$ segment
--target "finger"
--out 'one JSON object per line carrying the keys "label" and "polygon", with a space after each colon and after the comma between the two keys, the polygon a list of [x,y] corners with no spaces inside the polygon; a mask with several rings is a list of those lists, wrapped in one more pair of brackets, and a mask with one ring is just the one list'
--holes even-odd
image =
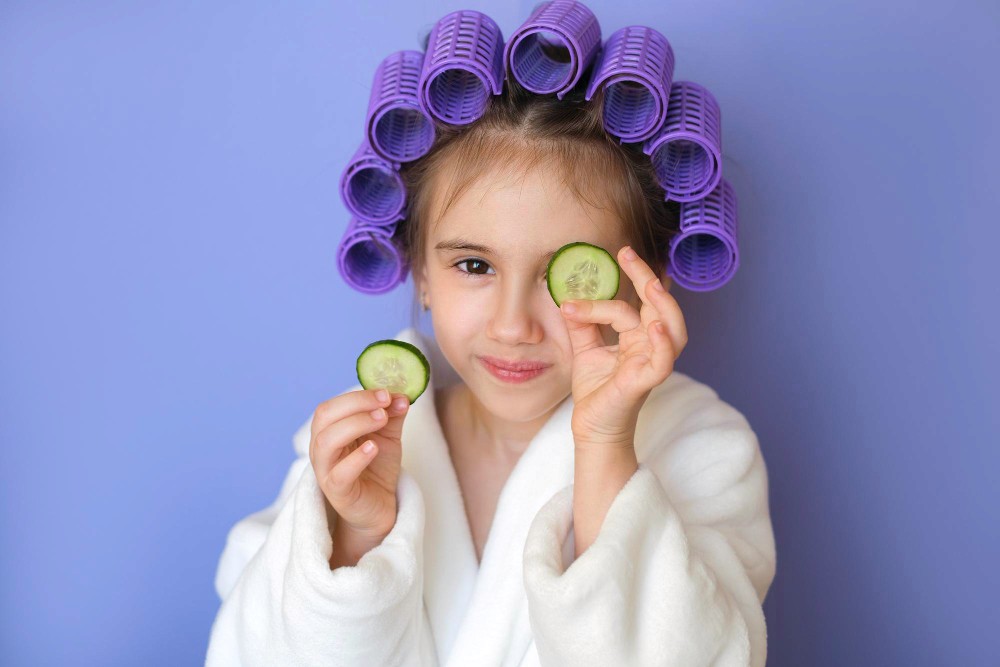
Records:
{"label": "finger", "polygon": [[358,479],[362,473],[376,456],[379,450],[370,439],[364,444],[372,443],[372,448],[370,452],[365,452],[365,445],[357,448],[333,467],[325,478],[324,491],[328,492],[337,503],[349,506],[356,501],[361,489]]}
{"label": "finger", "polygon": [[357,390],[335,396],[323,402],[316,408],[311,427],[311,437],[313,437],[332,423],[357,413],[370,411],[379,407],[386,407],[389,403],[390,393],[385,389],[370,389],[366,390]]}
{"label": "finger", "polygon": [[570,322],[577,323],[609,324],[619,333],[630,331],[641,324],[640,314],[626,301],[619,299],[609,300],[570,300],[564,303],[574,305],[574,313],[565,313]]}
{"label": "finger", "polygon": [[665,323],[674,346],[679,350],[683,348],[688,338],[684,317],[676,299],[664,289],[656,289],[663,286],[661,280],[641,257],[630,259],[626,255],[631,248],[625,245],[619,252],[618,262],[632,281],[636,292],[644,305],[649,305],[649,309],[642,309],[642,324],[647,327],[655,319],[659,319]]}
{"label": "finger", "polygon": [[679,353],[672,340],[665,324],[659,320],[653,320],[648,329],[648,334],[652,344],[649,366],[654,373],[653,384],[659,384],[672,372],[674,363]]}
{"label": "finger", "polygon": [[310,455],[315,469],[322,472],[329,471],[341,456],[345,447],[363,436],[374,433],[384,426],[386,421],[385,410],[380,408],[383,417],[378,418],[367,412],[359,413],[334,422],[318,433],[312,440]]}
{"label": "finger", "polygon": [[[658,319],[665,325],[667,334],[676,353],[675,359],[687,344],[688,336],[685,319],[676,299],[667,292],[656,289],[655,284],[651,283],[647,287],[647,295],[656,305],[656,311],[650,319]],[[656,284],[661,284],[657,279]]]}
{"label": "finger", "polygon": [[659,385],[671,374],[675,357],[673,345],[664,325],[662,329],[656,326],[664,324],[657,319],[645,327],[648,343],[643,350],[638,350],[625,359],[619,371],[615,374],[614,383],[617,389],[630,400],[636,400],[645,395],[655,386]]}
{"label": "finger", "polygon": [[[633,283],[634,289],[643,303],[655,307],[646,294],[646,285],[652,280],[659,280],[648,264],[627,244],[619,250],[617,260],[620,266]],[[629,257],[630,253],[635,257]]]}
{"label": "finger", "polygon": [[406,394],[402,393],[392,393],[392,402],[388,409],[388,419],[385,425],[379,430],[379,434],[387,438],[399,441],[401,438],[404,420],[409,411],[410,403]]}
{"label": "finger", "polygon": [[569,303],[576,304],[578,301],[565,301],[560,308],[568,333],[574,355],[593,348],[602,346],[604,341],[598,326],[583,319],[578,319],[567,312]]}

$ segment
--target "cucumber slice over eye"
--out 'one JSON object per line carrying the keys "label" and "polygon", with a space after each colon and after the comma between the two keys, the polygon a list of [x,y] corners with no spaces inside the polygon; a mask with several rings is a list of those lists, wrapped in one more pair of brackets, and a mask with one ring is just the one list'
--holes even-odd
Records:
{"label": "cucumber slice over eye", "polygon": [[547,283],[549,292],[558,307],[567,299],[605,300],[613,298],[618,292],[620,273],[619,267],[612,255],[602,248],[585,242],[575,242],[564,245],[552,257],[547,268]]}
{"label": "cucumber slice over eye", "polygon": [[369,344],[360,354],[356,363],[357,376],[362,386],[366,389],[386,388],[390,393],[405,393],[411,404],[423,393],[429,383],[430,365],[427,359],[417,347],[407,342],[394,339],[382,339]]}

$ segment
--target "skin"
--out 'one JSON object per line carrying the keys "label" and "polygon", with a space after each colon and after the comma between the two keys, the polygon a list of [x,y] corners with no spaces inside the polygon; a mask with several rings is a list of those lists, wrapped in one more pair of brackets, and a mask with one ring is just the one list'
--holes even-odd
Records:
{"label": "skin", "polygon": [[[614,256],[629,242],[622,234],[622,226],[612,210],[594,208],[576,198],[555,169],[543,164],[522,175],[511,175],[498,168],[486,173],[441,216],[441,190],[434,181],[426,236],[427,260],[416,281],[418,291],[426,292],[436,338],[442,352],[463,381],[442,394],[444,425],[457,440],[449,445],[468,459],[469,451],[489,469],[507,472],[560,403],[571,393],[574,350],[565,317],[550,296],[546,284],[547,258],[538,255],[574,241],[585,241],[601,247]],[[531,359],[553,364],[543,374],[525,384],[513,385],[495,379],[477,360],[478,353],[509,359]],[[493,248],[493,254],[467,250],[435,249],[438,242],[459,237]],[[640,297],[624,272],[616,297],[638,310]],[[616,345],[619,334],[609,322],[597,325],[604,345]],[[668,291],[672,280],[663,273],[657,277]],[[445,169],[436,178],[448,178]]]}
{"label": "skin", "polygon": [[[415,282],[427,292],[438,345],[462,380],[435,401],[461,486],[477,552],[480,558],[500,490],[522,452],[566,396],[573,395],[575,554],[582,554],[594,540],[614,498],[637,470],[633,433],[638,414],[651,389],[667,379],[688,338],[678,303],[669,294],[670,280],[630,253],[619,222],[608,209],[595,208],[575,198],[556,172],[543,164],[515,178],[499,167],[485,174],[442,215],[440,201],[432,197],[427,260]],[[309,455],[326,499],[333,544],[330,568],[353,564],[387,535],[396,519],[395,490],[401,459],[400,433],[409,404],[391,408],[389,398],[374,391],[356,391],[324,401],[314,415]],[[610,251],[623,271],[619,292],[613,299],[568,301],[559,309],[548,294],[545,274],[550,252],[572,241],[586,241]],[[493,377],[476,357],[481,354],[546,362],[552,365],[532,381],[512,386]],[[437,249],[439,241],[459,237],[493,250]],[[367,454],[360,446],[369,437],[377,447]]]}

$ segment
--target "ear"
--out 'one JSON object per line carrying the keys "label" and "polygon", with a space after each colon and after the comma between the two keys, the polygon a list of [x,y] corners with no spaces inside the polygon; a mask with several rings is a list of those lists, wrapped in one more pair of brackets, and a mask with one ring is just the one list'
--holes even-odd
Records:
{"label": "ear", "polygon": [[413,274],[415,294],[419,294],[426,289],[426,285],[428,284],[426,270],[426,265],[420,269],[419,273]]}

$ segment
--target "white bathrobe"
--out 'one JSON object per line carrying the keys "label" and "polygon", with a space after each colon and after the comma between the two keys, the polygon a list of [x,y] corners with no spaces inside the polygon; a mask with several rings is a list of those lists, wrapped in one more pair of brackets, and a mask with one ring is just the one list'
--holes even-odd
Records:
{"label": "white bathrobe", "polygon": [[761,604],[775,575],[776,552],[769,510],[767,473],[756,435],[744,417],[707,386],[676,370],[650,393],[638,417],[635,444],[639,467],[613,501],[595,540],[575,561],[572,522],[574,446],[571,428],[572,396],[560,404],[517,462],[500,495],[480,565],[477,560],[459,486],[434,405],[434,390],[458,379],[432,338],[408,327],[395,336],[420,348],[431,362],[431,382],[404,420],[396,524],[381,544],[364,555],[356,566],[330,569],[331,542],[323,498],[308,457],[311,416],[293,436],[295,459],[274,504],[237,522],[230,530],[214,582],[222,603],[211,630],[206,666],[494,667],[764,666],[766,655],[766,626]]}

